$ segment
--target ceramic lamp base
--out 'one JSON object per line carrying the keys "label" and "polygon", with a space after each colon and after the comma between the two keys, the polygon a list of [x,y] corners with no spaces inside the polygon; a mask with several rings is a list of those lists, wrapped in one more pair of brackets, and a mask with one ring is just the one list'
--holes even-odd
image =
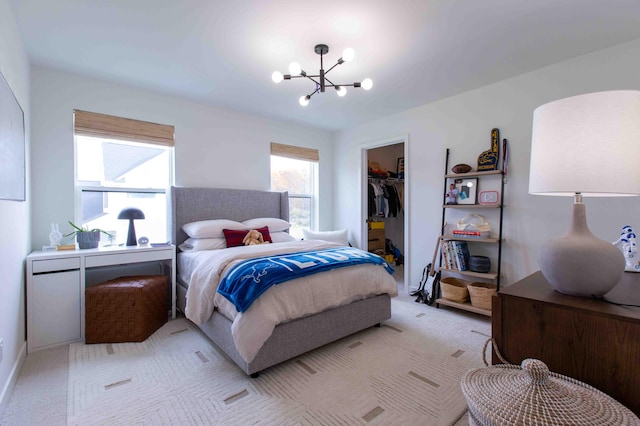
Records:
{"label": "ceramic lamp base", "polygon": [[624,271],[625,263],[624,257],[620,251],[609,242],[599,239],[590,232],[587,226],[585,205],[577,201],[573,206],[573,218],[570,231],[561,238],[551,240],[542,247],[539,258],[539,265],[544,276],[554,289],[560,293],[583,297],[602,296],[614,288],[621,278]]}

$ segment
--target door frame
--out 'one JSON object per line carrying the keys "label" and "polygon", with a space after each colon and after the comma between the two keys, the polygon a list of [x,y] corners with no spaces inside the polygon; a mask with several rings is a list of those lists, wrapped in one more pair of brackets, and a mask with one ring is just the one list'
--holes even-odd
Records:
{"label": "door frame", "polygon": [[368,150],[381,147],[403,143],[404,153],[404,198],[403,202],[404,218],[404,245],[403,249],[404,261],[404,278],[403,286],[406,293],[410,292],[408,283],[412,282],[410,275],[409,258],[410,236],[409,227],[410,223],[409,194],[410,169],[409,164],[409,134],[400,134],[400,135],[372,141],[365,142],[360,145],[360,154],[361,158],[360,177],[361,199],[360,208],[361,227],[360,234],[361,238],[360,245],[365,251],[368,246],[368,230],[367,226],[368,212],[368,165],[367,161],[368,155]]}

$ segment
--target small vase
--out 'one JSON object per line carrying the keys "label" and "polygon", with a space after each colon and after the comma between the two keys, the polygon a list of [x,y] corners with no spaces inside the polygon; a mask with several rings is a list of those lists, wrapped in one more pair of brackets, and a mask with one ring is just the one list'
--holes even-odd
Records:
{"label": "small vase", "polygon": [[50,246],[55,246],[59,245],[63,237],[62,233],[59,232],[58,224],[51,223],[51,232],[49,235]]}

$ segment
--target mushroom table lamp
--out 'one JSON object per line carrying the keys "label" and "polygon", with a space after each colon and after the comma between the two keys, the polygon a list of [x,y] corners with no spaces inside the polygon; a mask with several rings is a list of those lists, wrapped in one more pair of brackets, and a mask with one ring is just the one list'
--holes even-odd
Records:
{"label": "mushroom table lamp", "polygon": [[541,272],[553,288],[560,293],[586,297],[600,297],[611,290],[621,279],[625,266],[624,256],[612,243],[599,239],[588,230],[586,219],[586,210],[581,197],[612,197],[640,195],[640,91],[630,90],[617,90],[575,96],[547,103],[535,109],[533,119],[529,188],[531,194],[574,197],[572,221],[569,231],[559,238],[553,239],[543,245],[538,259]]}
{"label": "mushroom table lamp", "polygon": [[134,208],[125,208],[118,214],[118,219],[129,219],[128,235],[127,239],[126,246],[136,246],[137,242],[135,229],[133,220],[138,219],[145,219],[144,213],[140,209]]}

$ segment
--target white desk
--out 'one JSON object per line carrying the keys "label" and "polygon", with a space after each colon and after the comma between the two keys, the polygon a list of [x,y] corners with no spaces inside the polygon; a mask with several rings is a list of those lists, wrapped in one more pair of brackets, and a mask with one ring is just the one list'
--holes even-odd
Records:
{"label": "white desk", "polygon": [[175,245],[158,247],[141,246],[119,246],[67,251],[35,251],[27,256],[27,351],[29,352],[83,340],[85,325],[85,301],[86,271],[94,268],[150,262],[161,262],[170,266],[171,296],[171,319],[176,317],[176,288]]}

